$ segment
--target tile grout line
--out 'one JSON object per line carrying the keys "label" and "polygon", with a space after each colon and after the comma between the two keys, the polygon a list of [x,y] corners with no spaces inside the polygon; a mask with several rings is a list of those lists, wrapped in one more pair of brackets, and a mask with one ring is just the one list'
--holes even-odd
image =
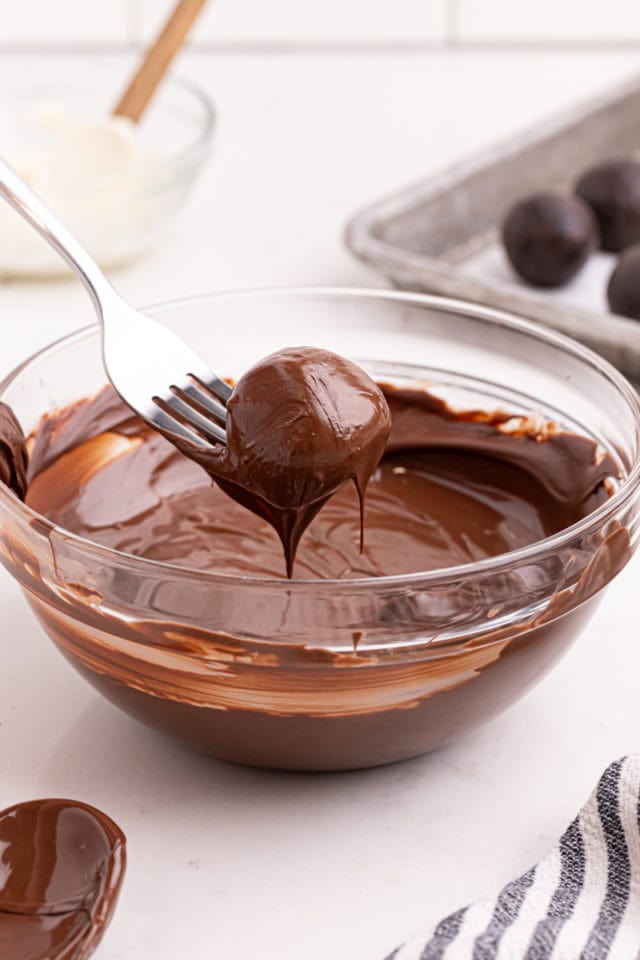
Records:
{"label": "tile grout line", "polygon": [[459,0],[445,0],[446,5],[445,12],[445,41],[448,46],[457,46],[460,41],[460,13]]}
{"label": "tile grout line", "polygon": [[[616,41],[545,41],[541,40],[521,41],[481,41],[463,40],[453,35],[442,40],[409,40],[301,41],[290,40],[256,41],[221,40],[192,42],[185,48],[192,53],[214,53],[224,55],[394,55],[436,52],[462,54],[469,53],[511,53],[524,52],[544,54],[573,53],[620,53],[638,51],[640,47],[640,37]],[[114,41],[62,42],[35,43],[31,42],[0,42],[0,55],[112,55],[124,53],[141,47],[140,41],[133,38],[125,42]],[[131,23],[135,30],[135,20]]]}
{"label": "tile grout line", "polygon": [[142,36],[142,13],[141,0],[127,0],[126,5],[126,24],[128,40],[132,44],[139,44]]}

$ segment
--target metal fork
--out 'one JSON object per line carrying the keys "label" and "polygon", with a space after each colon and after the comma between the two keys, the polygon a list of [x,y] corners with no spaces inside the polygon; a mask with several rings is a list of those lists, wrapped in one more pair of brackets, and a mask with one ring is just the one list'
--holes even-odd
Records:
{"label": "metal fork", "polygon": [[101,326],[103,361],[109,380],[124,402],[155,429],[163,433],[177,435],[201,447],[210,447],[216,442],[226,444],[226,403],[232,391],[230,386],[219,377],[172,331],[130,306],[122,299],[84,248],[46,205],[0,156],[0,193],[48,242],[59,253],[82,282],[90,295]]}

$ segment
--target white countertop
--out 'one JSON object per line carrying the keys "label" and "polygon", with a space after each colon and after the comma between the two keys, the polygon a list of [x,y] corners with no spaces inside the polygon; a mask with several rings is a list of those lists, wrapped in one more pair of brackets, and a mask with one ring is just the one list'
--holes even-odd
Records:
{"label": "white countertop", "polygon": [[[634,560],[611,587],[590,626],[557,670],[515,708],[457,745],[421,759],[371,771],[337,775],[288,775],[238,768],[188,753],[128,719],[94,693],[53,648],[33,618],[14,583],[2,572],[0,586],[3,621],[0,684],[0,807],[40,796],[67,796],[95,804],[113,816],[129,836],[129,869],[118,910],[97,956],[102,960],[254,960],[379,960],[420,925],[503,883],[538,859],[567,825],[607,762],[640,746],[638,695],[640,648],[636,600],[640,560]],[[113,277],[123,293],[139,304],[220,288],[281,283],[382,284],[341,248],[341,231],[348,214],[363,203],[634,72],[633,54],[526,53],[352,54],[189,54],[180,68],[209,87],[221,116],[217,154],[161,251]],[[3,341],[0,375],[41,344],[89,321],[90,305],[75,283],[0,286]],[[46,76],[47,59],[0,58],[0,81],[35,67]],[[69,75],[80,76],[91,61],[68,56]],[[114,76],[126,66],[114,55]]]}

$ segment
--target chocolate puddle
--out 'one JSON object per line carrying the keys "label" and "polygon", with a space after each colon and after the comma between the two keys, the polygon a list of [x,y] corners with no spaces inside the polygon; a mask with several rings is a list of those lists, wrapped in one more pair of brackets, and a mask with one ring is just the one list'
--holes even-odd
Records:
{"label": "chocolate puddle", "polygon": [[113,913],[124,875],[126,859],[124,834],[106,815],[93,807],[73,801],[48,799],[19,804],[0,813],[0,957],[12,960],[84,960],[90,956],[100,941]]}

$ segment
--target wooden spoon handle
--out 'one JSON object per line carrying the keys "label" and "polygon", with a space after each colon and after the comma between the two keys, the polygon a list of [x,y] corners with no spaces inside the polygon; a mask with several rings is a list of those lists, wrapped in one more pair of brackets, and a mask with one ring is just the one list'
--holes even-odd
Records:
{"label": "wooden spoon handle", "polygon": [[134,123],[140,119],[171,62],[179,50],[198,15],[207,0],[179,0],[157,38],[148,50],[142,62],[113,110],[113,115],[129,117]]}

